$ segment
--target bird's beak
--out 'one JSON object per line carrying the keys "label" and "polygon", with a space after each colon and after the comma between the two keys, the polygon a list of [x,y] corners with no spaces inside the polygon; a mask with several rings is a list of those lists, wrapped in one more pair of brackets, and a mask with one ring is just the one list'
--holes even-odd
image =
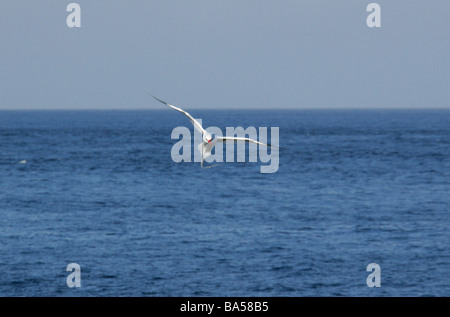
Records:
{"label": "bird's beak", "polygon": [[212,141],[210,140],[207,142],[210,143]]}

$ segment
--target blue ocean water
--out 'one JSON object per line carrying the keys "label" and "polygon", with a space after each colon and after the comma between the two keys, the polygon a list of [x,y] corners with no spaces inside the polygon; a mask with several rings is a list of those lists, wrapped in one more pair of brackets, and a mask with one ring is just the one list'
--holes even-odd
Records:
{"label": "blue ocean water", "polygon": [[[230,127],[280,127],[280,165],[277,174],[260,174],[261,163],[227,163],[211,169],[201,169],[199,163],[173,163],[170,150],[177,140],[171,140],[171,130],[178,126],[192,127],[185,117],[171,110],[155,111],[1,111],[0,119],[0,296],[450,296],[450,216],[450,110],[385,110],[217,111],[191,110],[195,118],[202,118],[205,126]],[[66,283],[68,263],[78,263],[81,268],[81,288],[69,288]],[[381,269],[381,287],[367,287],[368,263],[378,263]]]}

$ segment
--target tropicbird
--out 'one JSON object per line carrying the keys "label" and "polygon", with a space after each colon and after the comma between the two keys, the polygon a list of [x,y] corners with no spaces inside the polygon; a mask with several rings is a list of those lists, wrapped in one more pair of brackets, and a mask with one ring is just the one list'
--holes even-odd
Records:
{"label": "tropicbird", "polygon": [[[211,152],[217,142],[222,142],[226,140],[231,140],[249,142],[269,147],[271,147],[271,145],[263,143],[253,139],[249,138],[241,137],[217,136],[213,139],[210,133],[204,129],[200,123],[195,119],[189,113],[182,109],[176,106],[170,104],[152,95],[151,96],[155,99],[171,108],[180,112],[186,116],[191,121],[193,125],[198,131],[202,133],[202,143],[198,147],[199,151],[202,153],[201,166],[203,168],[203,163],[205,159],[211,155]],[[208,168],[213,167],[218,165],[212,165],[204,168]]]}

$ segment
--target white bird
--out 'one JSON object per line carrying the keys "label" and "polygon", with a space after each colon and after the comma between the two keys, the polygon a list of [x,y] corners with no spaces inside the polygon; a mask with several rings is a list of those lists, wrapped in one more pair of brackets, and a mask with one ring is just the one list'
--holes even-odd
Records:
{"label": "white bird", "polygon": [[[170,107],[171,108],[176,110],[187,116],[197,130],[202,133],[202,143],[197,147],[202,154],[201,165],[202,168],[204,159],[210,156],[213,149],[217,142],[222,142],[225,140],[232,140],[239,141],[250,142],[261,145],[271,147],[271,145],[266,144],[250,138],[241,137],[217,136],[213,139],[210,133],[207,132],[198,121],[193,118],[189,113],[180,108],[170,104],[162,100],[151,95],[155,99],[160,102]],[[213,165],[204,168],[216,167],[218,165]]]}

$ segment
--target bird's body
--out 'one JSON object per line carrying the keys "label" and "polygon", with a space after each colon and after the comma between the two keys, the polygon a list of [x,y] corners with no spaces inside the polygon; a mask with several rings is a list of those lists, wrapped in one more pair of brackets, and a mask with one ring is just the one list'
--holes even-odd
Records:
{"label": "bird's body", "polygon": [[[187,116],[197,130],[202,133],[202,143],[199,144],[198,148],[202,155],[201,165],[203,168],[203,163],[204,159],[210,156],[211,152],[215,145],[219,142],[223,142],[227,140],[250,142],[261,145],[270,147],[270,145],[266,144],[250,138],[241,137],[217,136],[213,139],[210,133],[204,129],[200,123],[192,117],[189,113],[182,109],[166,102],[153,96],[151,96],[158,101],[164,104],[173,109],[178,111]],[[215,165],[209,166],[210,167],[217,166]]]}

